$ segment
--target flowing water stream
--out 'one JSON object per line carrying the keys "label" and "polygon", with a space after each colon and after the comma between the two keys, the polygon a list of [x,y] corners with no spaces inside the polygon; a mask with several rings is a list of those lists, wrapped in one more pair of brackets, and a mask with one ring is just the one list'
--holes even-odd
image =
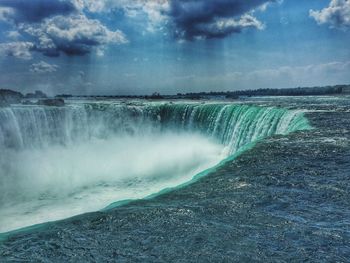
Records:
{"label": "flowing water stream", "polygon": [[294,131],[311,128],[302,111],[285,109],[274,107],[263,107],[218,103],[214,104],[145,102],[126,103],[120,102],[73,102],[63,107],[25,106],[19,105],[0,109],[0,233],[40,223],[62,219],[82,213],[100,210],[114,202],[129,199],[143,198],[167,188],[176,186],[189,181],[197,174],[219,163],[251,143],[275,134],[287,134]]}

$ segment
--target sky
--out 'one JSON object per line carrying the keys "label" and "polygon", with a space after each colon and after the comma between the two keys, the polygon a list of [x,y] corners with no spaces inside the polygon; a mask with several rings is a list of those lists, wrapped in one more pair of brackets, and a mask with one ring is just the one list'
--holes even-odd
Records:
{"label": "sky", "polygon": [[264,88],[287,88],[303,86],[320,86],[350,83],[350,0],[147,0],[0,0],[0,88],[14,89],[24,93],[41,90],[49,94],[102,95],[136,95],[153,93],[170,94],[206,91],[227,91]]}

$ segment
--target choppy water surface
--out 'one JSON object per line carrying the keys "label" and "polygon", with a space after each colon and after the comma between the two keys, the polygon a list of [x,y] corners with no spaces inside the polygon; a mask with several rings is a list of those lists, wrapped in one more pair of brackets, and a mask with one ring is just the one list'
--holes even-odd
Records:
{"label": "choppy water surface", "polygon": [[[138,157],[137,145],[131,152],[136,159],[131,164],[137,163],[137,158],[148,158],[152,173],[156,171],[157,176],[144,177],[154,185],[154,177],[173,186],[189,180],[209,160],[213,162],[208,167],[252,142],[268,137],[233,160],[225,163],[194,183],[147,200],[141,200],[101,212],[87,214],[59,222],[44,225],[39,229],[11,235],[0,246],[0,261],[22,260],[60,262],[110,261],[115,262],[172,262],[176,261],[195,262],[275,261],[284,262],[316,261],[321,262],[347,262],[350,257],[350,179],[350,99],[346,97],[285,98],[260,98],[244,101],[244,105],[230,106],[224,103],[214,104],[176,104],[127,106],[122,115],[115,106],[95,105],[84,106],[78,122],[70,122],[81,105],[74,105],[66,111],[61,123],[63,132],[45,134],[45,129],[51,125],[47,113],[41,124],[28,128],[24,134],[21,120],[11,124],[13,117],[38,118],[40,109],[31,109],[32,113],[25,115],[23,110],[4,115],[8,124],[0,136],[2,144],[15,154],[35,153],[31,157],[42,159],[43,149],[51,161],[49,167],[61,167],[61,161],[69,163],[72,169],[82,159],[82,172],[91,176],[63,189],[71,189],[76,195],[75,186],[96,184],[93,175],[100,171],[84,167],[84,158],[91,159],[90,155],[83,155],[92,148],[97,149],[100,162],[110,163],[110,157],[117,147],[132,142],[127,139],[115,142],[117,138],[132,138],[146,149],[156,148]],[[174,163],[188,163],[187,172],[172,173]],[[155,165],[151,156],[154,151],[161,153],[163,166]],[[51,183],[57,185],[56,181],[43,184],[33,181],[41,189],[51,189]],[[134,166],[127,163],[124,174],[146,169],[126,169]],[[127,161],[123,161],[115,165],[118,172]],[[9,192],[2,200],[14,200]],[[44,171],[33,167],[33,175]],[[66,159],[51,158],[58,155],[70,157]],[[24,170],[28,170],[33,162],[28,161]],[[130,191],[130,185],[126,184],[122,191]],[[2,166],[12,172],[15,166]],[[173,174],[175,181],[168,180],[168,174]],[[164,154],[172,149],[179,154]],[[18,183],[23,175],[17,171]],[[72,170],[65,168],[64,173],[71,174]],[[150,133],[158,138],[149,140]],[[127,116],[127,126],[121,116]],[[105,154],[100,153],[99,148],[106,149]],[[110,115],[118,121],[111,123]],[[111,167],[105,167],[108,175]],[[122,151],[116,154],[121,159]],[[44,195],[44,202],[50,199]],[[166,144],[170,139],[174,144]],[[192,160],[197,155],[198,162]]]}

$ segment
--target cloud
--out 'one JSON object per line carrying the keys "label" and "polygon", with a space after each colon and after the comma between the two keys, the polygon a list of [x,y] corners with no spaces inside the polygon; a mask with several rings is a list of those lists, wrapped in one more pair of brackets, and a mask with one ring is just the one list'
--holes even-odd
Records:
{"label": "cloud", "polygon": [[253,16],[254,11],[259,8],[263,9],[265,5],[275,1],[263,0],[254,0],[250,1],[242,0],[219,0],[215,1],[209,0],[172,0],[170,4],[170,9],[168,15],[175,28],[175,35],[179,38],[190,40],[198,38],[220,38],[225,37],[233,33],[238,33],[247,28],[253,28],[262,29],[264,25]]}
{"label": "cloud", "polygon": [[34,48],[34,44],[30,42],[25,42],[17,41],[19,42],[0,43],[0,56],[7,56],[14,57],[27,60],[32,58],[31,52]]}
{"label": "cloud", "polygon": [[58,56],[62,52],[68,55],[84,55],[91,52],[93,48],[95,48],[109,44],[121,44],[127,42],[126,38],[120,30],[111,31],[98,20],[93,19],[89,19],[84,15],[72,15],[70,16],[56,16],[46,19],[41,24],[21,24],[19,28],[23,32],[24,32],[35,38],[34,46],[35,50],[41,52],[47,56]]}
{"label": "cloud", "polygon": [[12,8],[4,7],[1,6],[1,3],[0,6],[0,21],[5,21],[9,22],[12,16],[14,16],[15,12]]}
{"label": "cloud", "polygon": [[11,31],[6,32],[6,36],[10,39],[16,40],[21,36],[19,32],[15,30],[11,30]]}
{"label": "cloud", "polygon": [[[81,4],[81,0],[5,0],[0,0],[0,20],[10,23],[13,27],[12,32],[17,32],[18,34],[7,35],[9,39],[15,39],[21,37],[28,40],[27,45],[19,44],[9,44],[3,45],[3,53],[9,54],[16,57],[31,58],[30,52],[36,51],[41,53],[46,56],[58,56],[62,53],[71,56],[81,56],[95,51],[99,55],[103,55],[103,51],[108,44],[122,44],[127,42],[126,36],[119,30],[111,30],[99,20],[88,18],[83,10],[85,8]],[[18,50],[22,50],[21,55],[14,55],[19,53]],[[29,46],[30,41],[30,48],[25,48]],[[96,0],[96,3],[100,1]]]}
{"label": "cloud", "polygon": [[43,61],[40,61],[40,62],[32,64],[30,67],[30,71],[36,73],[51,73],[56,72],[59,67],[58,66],[54,64],[50,64]]}
{"label": "cloud", "polygon": [[6,11],[6,15],[1,17],[5,18],[10,22],[20,23],[21,22],[27,22],[31,23],[35,22],[39,22],[43,19],[56,15],[67,15],[76,11],[76,7],[71,1],[59,0],[4,0],[0,0],[0,8]]}
{"label": "cloud", "polygon": [[311,10],[310,9],[309,15],[310,13],[310,17],[314,18],[318,24],[329,24],[331,28],[336,28],[345,30],[349,28],[350,26],[350,0],[331,0],[329,6],[319,11]]}
{"label": "cloud", "polygon": [[[128,42],[127,38],[121,30],[112,30],[96,18],[117,9],[122,11],[130,19],[141,14],[145,14],[148,22],[145,26],[146,30],[153,31],[157,28],[162,30],[169,29],[177,39],[186,40],[217,38],[223,38],[234,33],[238,33],[247,28],[252,28],[260,30],[264,28],[264,24],[253,15],[256,10],[265,10],[267,5],[278,0],[215,0],[154,0],[150,1],[142,0],[29,0],[0,0],[0,19],[9,23],[14,27],[10,31],[19,33],[8,35],[8,39],[26,39],[31,43],[29,48],[14,46],[6,50],[20,49],[28,53],[23,57],[30,58],[29,52],[39,52],[46,56],[55,57],[63,53],[70,56],[81,56],[94,52],[99,56],[103,56],[106,45],[115,44],[123,44]],[[90,18],[91,13],[99,13],[92,16],[96,19]],[[6,52],[10,55],[15,53]]]}
{"label": "cloud", "polygon": [[262,30],[264,26],[261,22],[251,15],[247,14],[243,14],[239,19],[229,18],[224,18],[208,23],[198,24],[195,29],[192,28],[188,30],[177,31],[177,37],[184,39],[188,39],[192,40],[193,38],[200,39],[223,38],[233,33],[239,33],[245,28],[254,28]]}
{"label": "cloud", "polygon": [[147,25],[144,27],[149,31],[154,31],[155,28],[162,27],[159,22],[165,22],[166,18],[165,12],[169,9],[170,4],[171,0],[153,0],[151,1],[143,0],[85,0],[73,0],[78,9],[83,11],[87,11],[93,13],[109,13],[115,10],[121,10],[125,16],[132,19],[143,15],[147,15]]}
{"label": "cloud", "polygon": [[265,25],[252,15],[257,10],[264,11],[268,4],[275,2],[282,2],[279,0],[252,0],[250,1],[242,0],[155,0],[151,1],[141,0],[77,0],[81,9],[86,9],[92,12],[109,12],[114,9],[121,9],[130,19],[141,14],[147,14],[148,22],[147,30],[152,31],[156,28],[164,29],[165,27],[171,30],[176,38],[189,40],[215,38],[222,38],[234,33],[238,33],[247,28],[263,29]]}

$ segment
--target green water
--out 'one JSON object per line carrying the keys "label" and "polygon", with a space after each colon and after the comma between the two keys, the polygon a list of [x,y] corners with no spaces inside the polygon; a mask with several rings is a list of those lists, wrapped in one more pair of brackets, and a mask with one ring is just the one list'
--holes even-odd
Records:
{"label": "green water", "polygon": [[[211,173],[243,152],[251,148],[260,140],[276,134],[285,135],[292,132],[311,128],[302,111],[271,107],[215,103],[128,103],[114,102],[92,103],[73,103],[61,108],[40,106],[26,107],[22,106],[0,109],[0,144],[6,150],[0,154],[0,171],[16,175],[9,177],[0,176],[0,206],[7,205],[7,210],[1,209],[9,223],[17,221],[19,227],[64,218],[82,213],[101,209],[106,210],[140,198],[150,198],[190,184]],[[113,159],[116,164],[112,170],[98,170],[98,167],[109,167]],[[118,160],[119,156],[125,156],[124,151],[130,151],[130,160]],[[43,167],[32,158],[36,155],[40,160],[48,158]],[[89,200],[100,198],[100,202],[92,207]],[[142,157],[141,144],[147,147],[147,154]],[[130,162],[134,169],[125,169],[125,164]],[[39,210],[35,212],[22,210],[29,207]],[[158,149],[164,152],[150,158]],[[181,157],[184,148],[190,149],[183,152],[189,157]],[[173,167],[177,170],[172,172],[166,167]],[[21,167],[15,166],[18,161],[22,163]],[[206,160],[206,154],[214,155]],[[136,162],[136,157],[145,161]],[[151,171],[145,174],[145,167]],[[187,169],[182,172],[185,162]],[[171,131],[171,136],[163,137]],[[47,219],[45,213],[51,216]],[[99,157],[96,162],[96,153]],[[66,158],[57,158],[62,155]],[[173,145],[178,142],[182,144]]]}

